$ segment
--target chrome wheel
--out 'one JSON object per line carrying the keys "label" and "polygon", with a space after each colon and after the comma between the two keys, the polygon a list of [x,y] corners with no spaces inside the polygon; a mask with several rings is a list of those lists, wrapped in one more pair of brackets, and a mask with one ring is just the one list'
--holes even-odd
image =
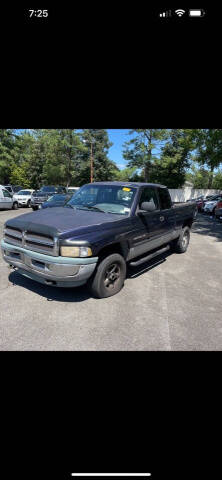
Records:
{"label": "chrome wheel", "polygon": [[115,263],[111,265],[106,269],[104,277],[104,284],[107,289],[113,289],[116,285],[118,282],[120,278],[120,274],[121,272],[120,267],[121,266],[116,263]]}
{"label": "chrome wheel", "polygon": [[182,243],[182,247],[185,249],[187,246],[189,241],[189,237],[188,232],[185,232],[183,236]]}

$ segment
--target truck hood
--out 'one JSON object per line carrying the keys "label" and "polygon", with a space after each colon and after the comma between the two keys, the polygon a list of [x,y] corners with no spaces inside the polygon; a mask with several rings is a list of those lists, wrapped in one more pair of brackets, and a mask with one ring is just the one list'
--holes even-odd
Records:
{"label": "truck hood", "polygon": [[69,234],[76,236],[82,235],[94,230],[102,230],[106,228],[108,223],[110,228],[110,224],[127,217],[121,215],[92,211],[75,209],[64,207],[56,207],[52,209],[43,209],[30,213],[21,215],[13,219],[9,219],[5,224],[9,227],[18,228],[22,230],[29,230],[37,233],[41,233],[47,235],[57,235],[61,238],[67,238]]}

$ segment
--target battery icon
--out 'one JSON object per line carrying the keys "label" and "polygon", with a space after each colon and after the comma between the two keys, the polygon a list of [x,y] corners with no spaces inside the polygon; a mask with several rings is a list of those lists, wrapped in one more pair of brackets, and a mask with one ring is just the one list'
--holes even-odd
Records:
{"label": "battery icon", "polygon": [[189,10],[189,16],[192,17],[202,17],[206,14],[205,13],[203,9],[191,9],[193,10]]}

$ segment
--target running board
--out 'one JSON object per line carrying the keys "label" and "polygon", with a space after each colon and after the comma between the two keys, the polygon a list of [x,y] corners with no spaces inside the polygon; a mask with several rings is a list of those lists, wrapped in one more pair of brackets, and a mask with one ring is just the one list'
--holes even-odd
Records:
{"label": "running board", "polygon": [[129,263],[129,265],[134,267],[138,266],[143,263],[149,260],[150,260],[155,257],[162,254],[170,249],[170,247],[169,245],[151,254],[136,261],[133,261]]}

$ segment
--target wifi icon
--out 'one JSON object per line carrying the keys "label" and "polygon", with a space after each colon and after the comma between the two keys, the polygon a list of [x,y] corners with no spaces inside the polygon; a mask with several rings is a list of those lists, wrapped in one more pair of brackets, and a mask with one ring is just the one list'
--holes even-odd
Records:
{"label": "wifi icon", "polygon": [[174,11],[176,12],[175,13],[180,17],[185,13],[185,10],[179,9]]}

